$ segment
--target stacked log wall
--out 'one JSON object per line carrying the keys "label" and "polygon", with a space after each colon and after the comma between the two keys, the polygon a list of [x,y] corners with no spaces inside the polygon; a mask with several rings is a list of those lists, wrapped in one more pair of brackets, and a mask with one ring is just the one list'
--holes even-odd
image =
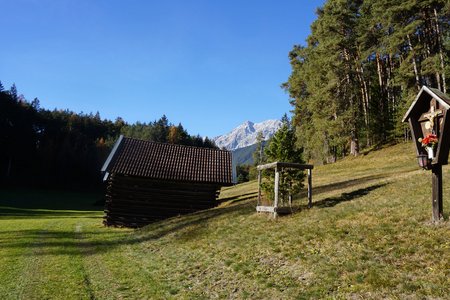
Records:
{"label": "stacked log wall", "polygon": [[207,184],[153,180],[146,178],[112,174],[108,180],[105,205],[105,211],[104,224],[108,226],[140,227],[159,220],[183,214],[190,213],[216,206],[219,187],[217,184]]}

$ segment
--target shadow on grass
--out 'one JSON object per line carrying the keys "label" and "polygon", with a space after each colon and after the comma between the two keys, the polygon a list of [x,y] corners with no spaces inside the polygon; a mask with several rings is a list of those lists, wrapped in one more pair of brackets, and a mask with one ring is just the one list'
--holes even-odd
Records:
{"label": "shadow on grass", "polygon": [[229,200],[242,199],[249,199],[258,195],[258,194],[257,190],[256,192],[245,193],[234,196],[226,197],[218,199],[219,204],[220,203],[223,203],[229,201]]}
{"label": "shadow on grass", "polygon": [[[364,196],[368,195],[370,192],[385,186],[389,183],[384,183],[382,184],[378,184],[359,189],[352,191],[348,193],[343,193],[339,196],[326,198],[322,200],[318,201],[312,203],[312,207],[324,208],[328,207],[332,207],[338,204],[345,202],[351,201]],[[297,205],[293,207],[293,212],[300,210],[307,210],[308,208],[307,203],[302,205]]]}
{"label": "shadow on grass", "polygon": [[389,175],[377,174],[379,175],[373,175],[344,181],[336,182],[329,184],[316,187],[315,188],[313,184],[313,195],[315,195],[327,192],[333,191],[333,190],[346,188],[366,183],[375,180],[383,179],[384,178],[389,177]]}
{"label": "shadow on grass", "polygon": [[350,201],[364,196],[369,194],[372,191],[378,189],[387,185],[387,183],[383,183],[385,184],[380,184],[374,185],[364,188],[359,189],[348,193],[343,193],[338,197],[331,197],[315,202],[313,202],[313,207],[317,207],[321,208],[326,207],[331,207],[336,205],[340,203]]}
{"label": "shadow on grass", "polygon": [[[110,251],[118,247],[133,245],[153,240],[157,240],[171,234],[180,234],[179,238],[194,237],[207,226],[207,222],[211,219],[223,216],[232,216],[251,215],[255,211],[254,201],[247,201],[234,204],[226,207],[216,208],[156,222],[137,230],[124,232],[107,228],[101,228],[97,231],[88,230],[79,232],[64,230],[32,230],[0,231],[0,238],[5,234],[13,235],[17,238],[13,240],[1,239],[2,247],[7,248],[23,248],[25,247],[31,249],[25,255],[35,256],[40,255],[93,255]],[[338,197],[331,197],[313,203],[314,207],[322,208],[331,207],[344,202],[351,201],[369,194],[369,193],[386,185],[387,184],[379,184],[342,194]],[[306,204],[298,207],[300,210],[307,209]]]}
{"label": "shadow on grass", "polygon": [[[158,239],[170,234],[179,232],[183,230],[184,235],[194,236],[205,227],[205,222],[213,218],[224,215],[233,214],[238,216],[247,214],[249,215],[254,211],[254,207],[253,203],[247,202],[223,208],[217,208],[156,222],[138,230],[123,232],[106,228],[101,228],[97,231],[88,230],[79,232],[64,230],[32,230],[0,231],[0,240],[3,248],[17,249],[20,248],[27,248],[31,251],[21,255],[35,256],[40,255],[93,255],[109,251],[121,246],[127,246]],[[6,239],[2,237],[5,235],[14,235],[16,239]]]}
{"label": "shadow on grass", "polygon": [[[51,213],[56,213],[61,210],[68,211],[78,211],[82,212],[87,211],[99,211],[103,210],[103,206],[95,205],[104,195],[100,192],[78,192],[59,190],[48,190],[26,189],[4,189],[0,191],[0,213],[7,213],[8,208],[10,213],[14,213],[9,208],[13,208],[17,210],[24,209],[29,209],[31,214],[32,214],[31,210],[43,210],[40,212],[35,215],[45,215],[43,211],[47,210]],[[17,211],[18,215],[22,215],[19,211]]]}
{"label": "shadow on grass", "polygon": [[65,210],[57,210],[39,209],[8,207],[4,207],[0,206],[0,220],[9,220],[25,218],[27,219],[34,218],[44,218],[48,219],[61,218],[100,218],[102,217],[99,213],[101,210],[96,211],[92,209],[91,211]]}
{"label": "shadow on grass", "polygon": [[[232,204],[225,207],[216,208],[198,212],[153,223],[143,228],[132,231],[122,231],[101,227],[96,230],[80,231],[63,229],[59,230],[32,229],[11,231],[0,231],[0,237],[2,248],[8,248],[13,249],[24,248],[31,249],[23,255],[35,256],[40,255],[93,255],[110,251],[123,246],[128,246],[159,239],[171,234],[180,234],[179,239],[194,237],[207,227],[207,222],[211,219],[223,216],[227,217],[231,216],[252,215],[255,211],[255,202],[250,200]],[[387,184],[377,184],[347,193],[343,193],[337,197],[331,197],[313,203],[314,207],[322,208],[335,206],[340,203],[350,201],[364,196]],[[8,208],[12,213],[35,216],[60,215],[69,214],[69,216],[84,218],[89,216],[90,212],[66,212],[44,211],[13,208]],[[370,176],[359,179],[351,180],[325,186],[324,189],[340,188],[363,183],[381,177],[377,176]],[[302,211],[308,207],[304,205],[299,207]],[[15,251],[11,251],[9,256],[15,256]],[[14,239],[4,238],[13,235]],[[1,216],[0,220],[5,218]]]}

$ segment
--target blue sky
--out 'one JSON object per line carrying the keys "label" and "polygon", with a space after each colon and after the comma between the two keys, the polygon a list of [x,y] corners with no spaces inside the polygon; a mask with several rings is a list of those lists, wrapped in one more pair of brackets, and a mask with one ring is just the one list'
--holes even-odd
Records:
{"label": "blue sky", "polygon": [[38,96],[42,107],[49,109],[56,108],[88,113],[99,111],[102,118],[113,119],[119,116],[128,122],[150,122],[166,114],[172,123],[182,123],[189,133],[212,137],[225,133],[248,119],[255,122],[279,118],[291,109],[288,96],[280,87],[290,74],[288,54],[294,44],[303,44],[310,31],[310,25],[316,17],[316,7],[323,5],[323,0],[272,1],[258,0],[239,1],[199,0],[140,1],[82,0],[0,0],[2,15],[0,22],[2,45],[0,49],[0,80],[7,89],[15,82],[18,89],[29,101]]}

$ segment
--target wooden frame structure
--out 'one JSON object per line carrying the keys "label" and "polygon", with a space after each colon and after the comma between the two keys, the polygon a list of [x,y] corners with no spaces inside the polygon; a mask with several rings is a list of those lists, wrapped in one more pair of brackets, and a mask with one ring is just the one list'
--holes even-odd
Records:
{"label": "wooden frame structure", "polygon": [[[257,166],[258,174],[258,200],[256,210],[258,212],[266,212],[273,213],[273,217],[276,218],[278,215],[278,213],[288,212],[285,207],[278,207],[279,193],[279,188],[280,172],[278,172],[284,168],[287,168],[303,170],[308,170],[308,208],[312,208],[312,169],[315,167],[312,165],[295,163],[277,162],[266,164]],[[262,176],[261,172],[266,169],[275,169],[274,199],[272,206],[265,206],[261,205],[261,190]]]}

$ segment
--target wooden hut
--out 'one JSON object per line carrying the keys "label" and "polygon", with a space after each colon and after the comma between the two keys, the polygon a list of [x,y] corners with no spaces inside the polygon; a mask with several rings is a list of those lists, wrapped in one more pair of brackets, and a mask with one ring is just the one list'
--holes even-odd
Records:
{"label": "wooden hut", "polygon": [[222,150],[161,143],[139,140],[120,136],[102,168],[104,176],[103,180],[107,182],[104,224],[110,226],[139,227],[161,219],[214,207],[221,186],[227,186],[232,184],[232,161],[231,152]]}

